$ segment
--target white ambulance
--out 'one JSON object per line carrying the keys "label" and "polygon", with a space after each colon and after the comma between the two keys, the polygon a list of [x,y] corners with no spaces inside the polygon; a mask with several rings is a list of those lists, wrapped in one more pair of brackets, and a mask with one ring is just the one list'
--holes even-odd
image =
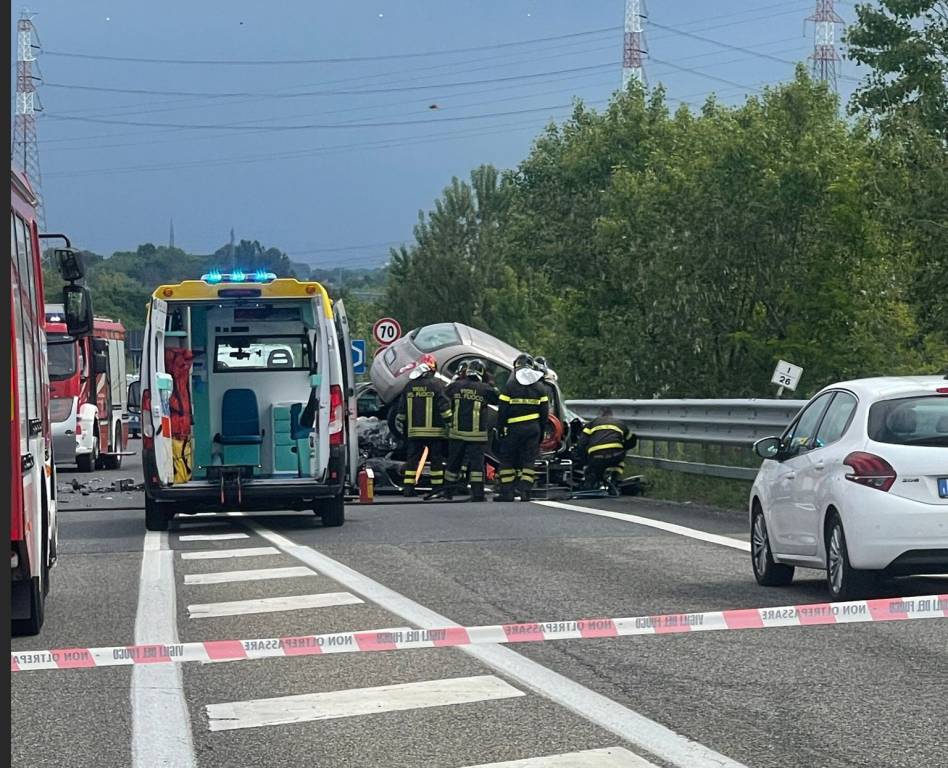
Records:
{"label": "white ambulance", "polygon": [[355,486],[358,457],[354,380],[348,324],[342,301],[332,302],[322,284],[278,278],[271,273],[211,272],[200,279],[159,287],[153,294],[146,323],[142,364],[142,449],[148,530],[166,530],[174,515],[202,511],[312,509],[328,527],[343,525],[345,490]]}

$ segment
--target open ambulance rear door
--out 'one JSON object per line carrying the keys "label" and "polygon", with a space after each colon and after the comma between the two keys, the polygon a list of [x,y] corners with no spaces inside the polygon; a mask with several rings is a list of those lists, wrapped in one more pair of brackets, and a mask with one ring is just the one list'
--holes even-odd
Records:
{"label": "open ambulance rear door", "polygon": [[142,414],[143,437],[153,437],[155,463],[160,485],[166,487],[173,483],[173,451],[171,433],[170,400],[173,384],[172,378],[165,370],[165,337],[167,310],[167,303],[161,299],[153,298],[146,327],[145,344],[142,362],[142,378],[148,382],[150,415]]}
{"label": "open ambulance rear door", "polygon": [[358,441],[356,425],[357,419],[357,400],[355,390],[355,377],[352,352],[350,328],[343,301],[339,300],[334,303],[333,309],[343,377],[343,390],[345,401],[345,422],[347,457],[346,482],[350,489],[356,488],[359,459]]}

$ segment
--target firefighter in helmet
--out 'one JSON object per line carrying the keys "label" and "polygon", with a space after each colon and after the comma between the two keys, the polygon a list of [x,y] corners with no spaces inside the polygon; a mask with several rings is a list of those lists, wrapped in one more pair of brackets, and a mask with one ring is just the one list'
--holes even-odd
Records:
{"label": "firefighter in helmet", "polygon": [[598,417],[584,426],[577,447],[578,452],[585,460],[583,489],[594,490],[605,485],[611,495],[619,495],[618,484],[622,479],[626,452],[636,444],[636,438],[629,427],[620,420],[615,418],[611,409],[606,406]]}
{"label": "firefighter in helmet", "polygon": [[448,433],[449,440],[445,496],[450,499],[453,492],[459,490],[465,475],[465,467],[469,472],[472,501],[484,501],[484,454],[488,439],[488,420],[489,406],[498,404],[499,398],[496,388],[485,381],[486,367],[482,360],[474,359],[465,365],[466,374],[447,387],[447,394],[452,404],[452,415],[449,422]]}
{"label": "firefighter in helmet", "polygon": [[444,464],[446,427],[452,413],[451,404],[445,393],[445,385],[435,376],[437,369],[437,361],[431,354],[421,356],[409,375],[409,381],[398,402],[396,420],[407,441],[406,462],[404,473],[404,496],[414,496],[418,473],[424,468],[418,466],[427,447],[431,469],[431,484],[433,490],[440,490],[444,481]]}
{"label": "firefighter in helmet", "polygon": [[500,491],[499,501],[512,501],[516,492],[522,502],[529,500],[535,477],[535,463],[539,453],[545,427],[549,418],[549,396],[547,387],[542,383],[543,372],[538,370],[531,355],[520,354],[514,362],[514,370],[499,397],[498,432],[501,439],[501,460],[499,473]]}

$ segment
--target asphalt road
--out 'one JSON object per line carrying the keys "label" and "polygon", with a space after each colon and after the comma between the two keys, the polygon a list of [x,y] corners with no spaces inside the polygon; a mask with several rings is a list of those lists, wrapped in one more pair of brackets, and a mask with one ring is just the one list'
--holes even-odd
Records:
{"label": "asphalt road", "polygon": [[[13,673],[12,764],[35,766],[434,766],[454,768],[521,761],[522,768],[564,766],[910,766],[943,764],[948,750],[948,619],[657,635],[289,658]],[[348,507],[345,527],[327,530],[309,513],[188,518],[169,533],[145,535],[141,492],[72,492],[74,473],[60,472],[60,550],[43,630],[39,637],[13,638],[13,652],[140,643],[264,638],[457,623],[463,626],[779,606],[827,600],[819,574],[802,572],[787,589],[759,589],[751,574],[748,552],[701,538],[701,532],[747,541],[743,515],[638,499],[579,501],[579,506],[685,526],[697,536],[541,504],[392,503]],[[907,579],[885,585],[882,595],[924,595],[948,592],[944,579]],[[126,476],[140,483],[140,465],[129,459],[122,470],[96,473],[99,488]],[[238,557],[185,556],[270,547]],[[299,597],[308,607],[267,604],[280,597]],[[235,581],[234,571],[264,570]],[[189,539],[239,533],[241,538]]]}

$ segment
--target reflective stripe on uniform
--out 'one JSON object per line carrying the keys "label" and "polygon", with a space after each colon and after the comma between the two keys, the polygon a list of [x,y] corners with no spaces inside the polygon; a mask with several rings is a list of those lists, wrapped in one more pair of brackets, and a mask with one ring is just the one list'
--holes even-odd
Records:
{"label": "reflective stripe on uniform", "polygon": [[587,453],[592,453],[604,450],[611,449],[620,449],[624,448],[623,444],[619,443],[609,443],[590,447],[587,449]]}
{"label": "reflective stripe on uniform", "polygon": [[524,468],[521,472],[522,478],[532,480],[537,476],[535,470],[531,469]]}
{"label": "reflective stripe on uniform", "polygon": [[534,413],[525,415],[506,419],[508,424],[519,423],[539,419],[539,413]]}
{"label": "reflective stripe on uniform", "polygon": [[607,430],[617,431],[618,432],[624,434],[625,430],[616,425],[606,424],[608,425],[600,425],[593,427],[587,427],[583,429],[583,434],[590,435],[598,431]]}
{"label": "reflective stripe on uniform", "polygon": [[500,400],[513,405],[540,405],[545,402],[548,402],[549,398],[547,396],[543,396],[540,398],[512,398],[507,395],[500,395]]}
{"label": "reflective stripe on uniform", "polygon": [[417,427],[413,428],[409,427],[408,432],[408,438],[425,437],[443,438],[445,435],[444,429],[440,427]]}
{"label": "reflective stripe on uniform", "polygon": [[482,483],[484,479],[484,472],[470,472],[470,482],[475,483]]}

